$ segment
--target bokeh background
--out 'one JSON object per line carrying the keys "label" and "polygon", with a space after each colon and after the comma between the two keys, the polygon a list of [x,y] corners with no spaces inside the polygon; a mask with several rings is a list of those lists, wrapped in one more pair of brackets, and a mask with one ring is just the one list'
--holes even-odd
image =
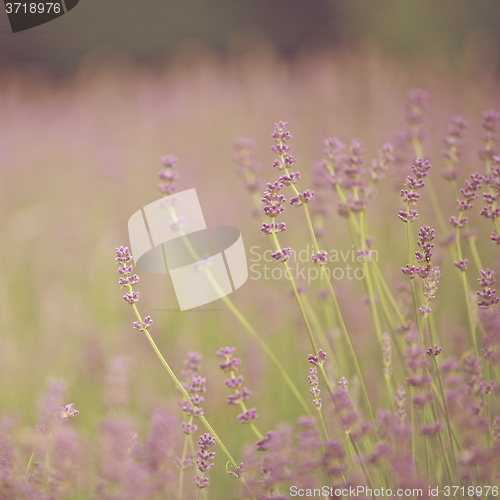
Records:
{"label": "bokeh background", "polygon": [[[17,416],[16,438],[27,461],[31,452],[31,434],[40,417],[39,398],[50,376],[65,379],[68,400],[81,412],[72,424],[93,444],[103,417],[113,411],[105,401],[114,357],[128,358],[126,414],[132,418],[141,440],[145,438],[152,412],[163,407],[181,418],[177,405],[179,395],[143,337],[132,329],[133,314],[117,284],[113,248],[128,244],[127,223],[130,214],[159,197],[156,188],[160,154],[179,157],[180,189],[196,188],[208,223],[234,225],[242,230],[246,247],[271,248],[259,231],[263,218],[252,216],[252,200],[236,173],[231,142],[241,136],[254,138],[262,165],[261,179],[274,182],[270,136],[277,120],[289,120],[303,190],[311,186],[312,166],[322,158],[323,138],[336,136],[345,142],[360,136],[367,146],[367,158],[375,157],[378,148],[405,127],[404,104],[408,88],[424,88],[431,96],[424,150],[439,168],[439,150],[451,116],[459,113],[471,122],[463,154],[464,172],[479,170],[480,111],[500,106],[500,4],[495,0],[376,0],[246,0],[182,1],[81,0],[75,10],[48,24],[12,35],[5,15],[0,13],[0,303],[0,412]],[[225,404],[227,393],[214,351],[232,344],[242,356],[242,368],[263,431],[300,416],[300,411],[259,350],[221,303],[215,303],[201,311],[176,312],[177,304],[171,283],[164,276],[141,275],[141,311],[154,317],[154,335],[165,356],[179,372],[187,350],[203,354],[203,373],[209,382],[205,410],[235,454],[255,438],[236,421],[236,412]],[[309,346],[286,281],[251,280],[231,297],[272,346],[306,394]],[[377,239],[380,266],[395,291],[406,259],[405,232],[397,217],[401,176],[394,171],[385,181],[369,211],[371,232]],[[368,371],[381,368],[372,355],[376,342],[361,284],[344,280],[334,283],[361,362]],[[436,309],[437,320],[448,334],[445,343],[458,351],[465,334],[465,312],[457,307],[457,277],[442,251],[443,278]],[[326,224],[325,249],[351,249],[344,221],[336,216],[334,200],[332,214]],[[305,222],[289,206],[285,213],[287,243],[297,249],[308,248]],[[489,226],[477,216],[472,221],[480,229],[482,258],[493,268],[498,262],[494,247],[488,242]],[[232,498],[222,463],[211,474],[220,498]],[[311,283],[310,300],[321,322],[329,323],[315,283]],[[454,215],[454,201],[436,174],[443,212]],[[384,396],[374,376],[368,384],[374,403]],[[423,195],[420,217],[432,225],[433,215]]]}

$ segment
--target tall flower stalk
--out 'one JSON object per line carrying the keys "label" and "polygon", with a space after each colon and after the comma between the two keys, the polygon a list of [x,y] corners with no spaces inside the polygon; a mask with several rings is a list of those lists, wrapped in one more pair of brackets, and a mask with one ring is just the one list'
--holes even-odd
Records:
{"label": "tall flower stalk", "polygon": [[[140,314],[136,304],[139,300],[140,296],[140,292],[133,292],[133,286],[137,284],[139,280],[139,276],[132,274],[133,266],[129,263],[133,260],[128,248],[122,246],[116,249],[116,261],[119,265],[118,272],[121,276],[119,284],[128,288],[129,292],[123,296],[124,300],[131,305],[138,321],[134,322],[133,327],[143,332],[151,345],[156,354],[174,382],[184,396],[186,409],[189,406],[194,414],[199,417],[202,422],[221,448],[231,464],[232,464],[236,470],[238,466],[225,446],[204,415],[201,408],[192,407],[190,395],[182,384],[178,379],[161,353],[149,332],[149,329],[153,323],[152,319],[148,316],[143,319]],[[237,475],[243,484],[247,486],[244,477]],[[251,490],[248,489],[251,495]]]}
{"label": "tall flower stalk", "polygon": [[[306,413],[311,414],[309,406],[306,403],[301,393],[277,357],[268,345],[257,332],[246,318],[221,289],[217,281],[210,270],[210,259],[205,259],[200,268],[207,276],[214,289],[219,292],[221,299],[240,323],[259,345],[277,369]],[[164,171],[160,171],[159,176],[162,180],[168,179],[168,181],[159,184],[158,188],[165,198],[165,204],[169,211],[172,217],[172,223],[182,239],[188,251],[197,263],[200,259],[183,230],[184,222],[180,220],[175,210],[176,199],[175,196],[167,197],[174,193],[176,189],[174,183],[178,178],[178,176],[171,176],[171,170],[177,165],[178,159],[172,156],[165,156],[160,158],[164,165],[168,175],[163,174]]]}
{"label": "tall flower stalk", "polygon": [[[355,354],[331,283],[327,276],[323,266],[326,261],[325,253],[320,251],[307,205],[314,196],[314,192],[307,190],[300,194],[295,185],[300,178],[300,172],[290,173],[289,169],[296,163],[296,159],[290,154],[291,148],[287,143],[292,137],[288,129],[288,122],[277,122],[275,126],[275,130],[272,136],[276,143],[271,148],[278,158],[274,161],[273,166],[284,173],[277,182],[280,190],[284,185],[291,186],[295,194],[290,201],[291,205],[302,206],[313,244],[314,252],[312,256],[312,261],[320,266],[321,274],[321,279],[325,281],[332,298],[335,313],[345,341],[348,347],[359,377],[365,401],[372,421],[374,421],[373,413],[360,368]],[[274,230],[271,234],[273,238],[275,253],[273,258],[279,262],[283,262],[287,274],[303,317],[314,352],[318,352],[310,326],[290,271],[287,262],[289,255],[283,254],[283,251],[292,251],[288,249],[282,249],[279,243],[276,232]],[[271,217],[273,225],[275,224],[275,217],[283,211],[282,203],[287,200],[268,200],[266,191],[263,200],[266,204],[264,208],[265,213]],[[281,209],[265,208],[271,205],[279,205]],[[324,375],[327,386],[331,393],[331,388],[327,377]]]}

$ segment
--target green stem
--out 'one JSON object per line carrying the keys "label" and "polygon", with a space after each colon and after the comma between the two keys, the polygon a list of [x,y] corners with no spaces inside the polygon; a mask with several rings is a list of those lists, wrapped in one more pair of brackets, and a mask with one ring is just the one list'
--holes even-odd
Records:
{"label": "green stem", "polygon": [[447,405],[441,376],[438,362],[437,357],[433,357],[436,365],[436,371],[438,379],[438,382],[442,400],[445,417],[447,426],[448,436],[449,437],[451,453],[452,453],[453,467],[457,477],[458,477],[457,468],[457,464],[456,460],[454,444],[452,434],[451,425],[448,413]]}
{"label": "green stem", "polygon": [[[312,411],[305,401],[302,395],[293,381],[281,363],[268,345],[251,325],[245,317],[228,297],[223,292],[209,269],[205,266],[203,269],[211,283],[220,294],[222,299],[225,304],[240,323],[259,345],[277,369],[306,413],[312,417]],[[181,231],[181,236],[187,248],[194,259],[199,262],[199,257],[189,241],[185,234]],[[177,217],[173,207],[170,204],[169,206],[173,219],[177,221]]]}
{"label": "green stem", "polygon": [[31,466],[35,454],[35,450],[34,449],[30,457],[26,470],[25,476],[25,480],[28,481],[29,470]]}
{"label": "green stem", "polygon": [[[148,330],[144,327],[144,323],[134,302],[132,306],[135,314],[139,321],[143,326],[142,330],[150,343],[161,362],[187,401],[190,402],[189,394],[177,378],[155,343]],[[200,415],[199,417],[209,432],[216,440],[223,452],[236,470],[238,466],[233,458],[225,446],[204,415]],[[248,490],[254,499],[255,498],[251,490],[242,476],[240,478],[242,482]],[[132,292],[132,286],[128,285],[131,294]]]}
{"label": "green stem", "polygon": [[478,270],[478,274],[479,276],[481,270],[484,270],[477,248],[475,241],[475,237],[471,237],[469,241],[469,242],[474,260],[476,266]]}
{"label": "green stem", "polygon": [[255,330],[227,296],[222,297],[222,299],[227,306],[238,320],[245,328],[248,332],[260,346],[278,370],[304,410],[309,416],[313,416],[310,408],[305,401],[302,395],[284,368],[281,363],[267,344],[258,334]]}
{"label": "green stem", "polygon": [[[349,431],[347,431],[348,436],[360,464],[366,479],[368,487],[372,490],[373,490],[372,484],[370,478],[368,471],[366,467],[363,459],[360,454],[357,446],[353,440]],[[374,499],[375,500],[375,496],[371,495]]]}
{"label": "green stem", "polygon": [[[412,297],[413,308],[414,310],[415,320],[419,333],[421,330],[420,319],[419,314],[416,294],[414,282],[414,279],[410,279],[410,285]],[[411,247],[412,244],[411,239],[410,223],[407,221],[407,234],[408,256],[409,261],[408,265],[411,267],[412,258]]]}
{"label": "green stem", "polygon": [[[250,422],[250,426],[252,430],[259,440],[263,439],[263,436],[253,422]],[[245,413],[247,412],[247,408],[243,400],[239,398],[239,404],[243,412]],[[231,378],[234,379],[236,378],[235,372],[231,370],[230,373]],[[229,361],[230,357],[226,357],[226,361]],[[238,391],[236,388],[235,390],[236,394]]]}
{"label": "green stem", "polygon": [[[453,480],[448,459],[444,447],[444,445],[441,433],[438,433],[438,440],[442,457],[442,460],[445,466],[445,470],[447,475],[448,482],[451,483]],[[432,408],[433,408],[434,420],[437,421],[438,417],[436,408],[434,403],[433,401]]]}
{"label": "green stem", "polygon": [[376,261],[371,261],[375,270],[376,279],[379,283],[384,293],[379,295],[386,297],[397,316],[400,324],[403,325],[405,324],[405,319],[398,306],[384,278]]}
{"label": "green stem", "polygon": [[[473,324],[472,315],[469,299],[468,286],[466,277],[465,272],[459,269],[461,276],[463,291],[464,291],[466,308],[470,334],[473,345],[477,356],[479,357],[479,351],[476,336],[476,332]],[[463,260],[461,247],[460,240],[460,229],[458,226],[456,229],[456,244],[458,257],[459,261]],[[459,212],[459,219],[461,214]]]}
{"label": "green stem", "polygon": [[[188,440],[190,437],[190,435],[186,435],[183,447],[183,449],[181,461],[181,466],[179,472],[179,481],[178,500],[182,500],[183,484],[184,466],[184,462],[186,458],[188,445]],[[189,424],[192,424],[193,418],[192,414],[189,418]]]}
{"label": "green stem", "polygon": [[321,407],[318,407],[318,411],[320,418],[321,423],[324,434],[327,441],[329,440],[328,433],[325,424],[322,414]]}

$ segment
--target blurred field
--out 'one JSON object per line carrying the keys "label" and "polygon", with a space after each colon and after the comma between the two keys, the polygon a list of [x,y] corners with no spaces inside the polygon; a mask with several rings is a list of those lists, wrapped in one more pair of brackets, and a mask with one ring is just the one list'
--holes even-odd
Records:
{"label": "blurred field", "polygon": [[[185,49],[169,67],[144,70],[124,61],[104,66],[88,62],[72,80],[54,83],[39,72],[11,72],[0,75],[0,275],[4,284],[0,289],[0,413],[17,413],[21,422],[15,433],[28,460],[31,452],[29,434],[39,420],[39,396],[50,376],[66,380],[68,399],[81,412],[70,424],[86,437],[86,446],[91,450],[103,415],[110,411],[105,402],[106,368],[115,356],[126,356],[130,363],[130,414],[141,441],[145,438],[153,410],[163,407],[181,418],[178,393],[143,336],[132,329],[133,311],[121,298],[114,259],[114,247],[128,244],[127,221],[131,214],[159,197],[156,187],[160,155],[172,154],[179,158],[180,189],[196,188],[208,224],[234,225],[241,230],[247,251],[255,244],[270,250],[270,243],[259,231],[264,218],[251,216],[252,200],[236,174],[231,141],[241,136],[254,138],[263,168],[260,177],[270,182],[278,177],[272,166],[271,137],[275,121],[288,120],[293,139],[291,145],[302,177],[299,190],[311,188],[312,166],[322,158],[323,138],[338,137],[344,142],[359,136],[367,146],[367,164],[384,142],[393,140],[397,131],[405,128],[404,105],[407,89],[424,88],[431,95],[424,151],[433,164],[432,178],[445,216],[455,214],[455,202],[440,175],[442,140],[452,115],[460,114],[471,122],[463,147],[461,183],[468,174],[483,169],[478,157],[481,110],[500,107],[499,76],[485,64],[466,58],[450,73],[424,62],[393,63],[369,47],[303,53],[293,62],[283,62],[265,44],[246,47],[237,59],[222,61],[210,52]],[[202,373],[207,379],[205,412],[235,456],[256,438],[237,422],[235,409],[226,406],[227,389],[214,352],[223,345],[235,346],[259,416],[258,423],[263,432],[301,416],[301,410],[256,345],[219,301],[194,311],[179,312],[172,285],[166,276],[141,275],[139,309],[156,321],[151,331],[166,358],[179,373],[187,350],[203,354]],[[298,309],[285,280],[251,280],[230,296],[277,353],[306,397],[309,345]],[[405,228],[397,219],[402,176],[392,171],[378,188],[379,193],[368,210],[371,235],[375,236],[380,265],[393,291],[403,279],[399,268],[407,264]],[[361,282],[342,280],[334,284],[375,408],[385,405],[376,340]],[[437,248],[436,261],[442,260],[442,277],[434,311],[444,349],[460,357],[460,339],[467,339],[458,275],[444,249]],[[336,198],[325,227],[324,249],[348,251],[351,247],[345,223],[335,213]],[[283,218],[288,228],[281,241],[298,250],[304,249],[309,241],[302,214],[288,206]],[[490,225],[474,211],[470,224],[479,229],[478,246],[486,266],[499,270],[498,250],[489,242]],[[231,499],[238,482],[227,479],[221,455],[212,473],[211,498]],[[420,225],[437,226],[425,192],[419,202]],[[321,321],[325,321],[323,303],[318,299],[319,281],[309,286],[308,296]]]}

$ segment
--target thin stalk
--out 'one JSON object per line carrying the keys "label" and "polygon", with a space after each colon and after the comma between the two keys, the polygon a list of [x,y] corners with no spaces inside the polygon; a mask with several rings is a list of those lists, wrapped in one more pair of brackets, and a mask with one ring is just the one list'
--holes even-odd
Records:
{"label": "thin stalk", "polygon": [[[428,175],[426,179],[426,186],[434,213],[435,213],[437,218],[438,224],[442,233],[446,235],[447,228],[439,204],[431,181]],[[418,137],[412,136],[412,143],[416,157],[423,159],[423,155],[424,155],[421,143]]]}
{"label": "thin stalk", "polygon": [[[222,291],[218,283],[208,268],[204,267],[203,269],[215,289],[220,292],[221,299],[240,323],[259,345],[277,369],[286,383],[289,387],[306,413],[312,417],[312,411],[305,401],[301,393],[293,381],[290,377],[281,363],[268,345],[251,325],[245,317],[228,297]],[[189,240],[181,230],[180,234],[187,248],[195,260],[198,261],[199,257],[189,241]],[[173,219],[177,221],[177,216],[173,207],[170,204],[169,206]]]}
{"label": "thin stalk", "polygon": [[450,419],[449,418],[446,400],[445,397],[444,389],[438,363],[437,357],[433,357],[436,365],[436,371],[438,379],[438,382],[442,400],[443,406],[447,427],[450,444],[451,453],[452,453],[453,466],[455,473],[458,478],[457,465],[454,444],[452,435]]}
{"label": "thin stalk", "polygon": [[[318,354],[318,350],[312,331],[299,294],[296,287],[292,274],[288,265],[286,259],[283,263],[287,275],[291,285],[298,305],[303,319],[305,324],[308,335],[315,355]],[[321,364],[319,368],[330,395],[332,394],[332,388],[329,380],[323,366]],[[275,248],[277,252],[281,252],[281,248],[277,237],[275,232],[273,232],[272,235]],[[273,217],[273,224],[275,219]]]}
{"label": "thin stalk", "polygon": [[323,431],[325,435],[326,440],[328,441],[329,439],[328,433],[326,428],[324,420],[322,415],[321,408],[322,407],[318,407],[318,414],[319,414],[322,427]]}
{"label": "thin stalk", "polygon": [[414,463],[415,469],[417,468],[416,457],[416,443],[415,420],[415,410],[413,402],[413,386],[411,386],[410,389],[411,404],[410,408],[411,418],[411,454],[414,459]]}
{"label": "thin stalk", "polygon": [[[192,436],[190,435],[186,435],[185,438],[181,460],[181,466],[179,472],[179,481],[178,500],[182,500],[183,486],[184,466],[184,462],[186,458],[188,445],[188,439]],[[189,418],[189,424],[192,424],[193,418],[192,414]]]}
{"label": "thin stalk", "polygon": [[[180,382],[161,353],[149,332],[145,327],[142,319],[135,303],[132,304],[134,312],[140,323],[143,326],[142,330],[150,343],[161,362],[187,401],[189,402],[190,400],[189,394]],[[199,417],[209,432],[216,440],[223,452],[236,470],[238,465],[233,458],[221,440],[204,415],[200,415]],[[238,477],[242,482],[254,499],[253,493],[243,477]],[[128,285],[131,294],[132,292],[132,286]]]}
{"label": "thin stalk", "polygon": [[[355,452],[362,469],[366,479],[368,487],[372,490],[373,490],[372,484],[370,478],[368,471],[364,463],[364,461],[359,452],[358,448],[353,440],[349,431],[345,431],[348,435],[351,444]],[[375,499],[375,495],[374,497],[372,493],[372,497]]]}
{"label": "thin stalk", "polygon": [[[479,357],[479,351],[476,336],[476,331],[473,324],[472,315],[470,307],[469,299],[468,286],[466,276],[464,271],[459,270],[461,275],[462,285],[465,297],[465,301],[467,313],[468,323],[470,333],[472,342],[477,356]],[[456,240],[457,252],[459,261],[463,260],[460,241],[460,229],[458,226],[456,229]]]}
{"label": "thin stalk", "polygon": [[397,316],[400,324],[403,325],[405,324],[405,319],[403,315],[400,311],[398,306],[384,278],[376,261],[370,261],[373,265],[375,272],[376,279],[379,283],[384,293],[379,295],[383,296],[381,297],[386,297]]}
{"label": "thin stalk", "polygon": [[[418,307],[415,288],[414,279],[410,279],[410,285],[412,297],[412,301],[414,310],[415,320],[418,329],[420,332],[420,319],[418,311]],[[411,223],[407,222],[407,234],[408,256],[409,261],[408,265],[411,266],[412,259],[411,254],[412,250],[411,243],[412,245],[411,238],[410,224]],[[408,206],[409,208],[409,203]]]}
{"label": "thin stalk", "polygon": [[[250,422],[250,426],[252,430],[259,440],[263,439],[263,436],[253,422]],[[247,408],[243,400],[239,398],[239,404],[243,412],[245,413],[247,412]],[[230,374],[230,375],[232,379],[236,378],[235,372],[231,369]],[[228,361],[230,357],[226,357],[226,361]],[[237,393],[237,388],[236,391]]]}
{"label": "thin stalk", "polygon": [[476,266],[478,270],[479,275],[481,270],[484,270],[477,248],[475,241],[475,237],[471,237],[469,241],[470,246],[471,250],[475,263]]}
{"label": "thin stalk", "polygon": [[31,455],[26,469],[25,478],[26,482],[28,480],[29,470],[31,466],[35,454],[35,450],[34,449]]}
{"label": "thin stalk", "polygon": [[[375,421],[366,389],[356,356],[352,347],[348,333],[344,323],[340,309],[331,283],[327,276],[323,266],[321,266],[321,278],[327,282],[328,286],[333,302],[335,313],[343,335],[355,364],[357,372],[371,418],[375,425]],[[319,252],[319,248],[312,224],[308,209],[306,203],[302,203],[308,227],[315,251],[317,254]],[[360,229],[354,217],[350,217],[351,224],[354,226],[355,230],[359,233]],[[337,184],[337,191],[339,192],[339,196],[345,201],[345,196],[340,187]],[[282,157],[281,159],[282,164],[287,175],[289,176],[289,172]],[[299,193],[294,184],[291,185],[297,197]],[[328,167],[332,174],[333,173],[333,169],[330,164]],[[280,249],[278,243],[278,252]],[[275,233],[272,234],[276,237]]]}
{"label": "thin stalk", "polygon": [[[492,445],[491,440],[491,402],[492,404],[491,397],[491,391],[488,395],[486,414],[487,422],[486,430],[487,436],[487,445],[490,450]],[[486,368],[486,381],[490,380],[490,367],[489,363],[487,363]]]}
{"label": "thin stalk", "polygon": [[[448,481],[451,483],[453,480],[447,454],[446,453],[444,447],[444,445],[441,433],[437,433],[439,434],[437,435],[443,462],[445,466],[445,469]],[[433,401],[432,407],[435,421],[437,421],[438,416],[436,408],[434,403]]]}
{"label": "thin stalk", "polygon": [[260,346],[278,370],[285,381],[306,413],[312,417],[312,413],[310,408],[305,401],[301,393],[280,362],[268,345],[258,334],[242,314],[227,296],[221,298],[233,314]]}

